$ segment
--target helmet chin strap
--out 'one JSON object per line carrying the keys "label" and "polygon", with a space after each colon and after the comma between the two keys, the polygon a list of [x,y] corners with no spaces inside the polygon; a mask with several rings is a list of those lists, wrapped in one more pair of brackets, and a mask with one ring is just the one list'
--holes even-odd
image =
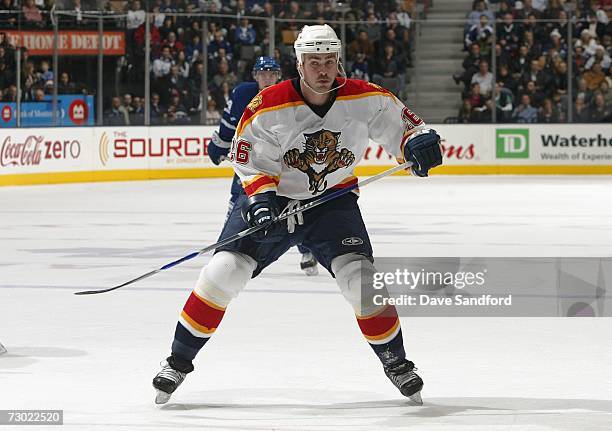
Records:
{"label": "helmet chin strap", "polygon": [[[306,81],[303,74],[302,69],[303,65],[301,64],[298,68],[298,72],[300,76],[302,83],[309,89],[313,92],[319,95],[323,95],[327,94],[344,86],[347,80],[347,76],[342,63],[338,61],[338,67],[341,77],[345,79],[341,84],[326,91],[322,92],[316,90],[309,85]],[[336,82],[335,79],[334,77],[334,82]]]}

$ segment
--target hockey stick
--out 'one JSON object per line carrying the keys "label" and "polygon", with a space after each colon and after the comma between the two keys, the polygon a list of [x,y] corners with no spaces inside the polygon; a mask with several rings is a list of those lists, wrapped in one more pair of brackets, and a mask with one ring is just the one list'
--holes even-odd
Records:
{"label": "hockey stick", "polygon": [[163,266],[117,286],[105,289],[75,292],[74,295],[88,295],[109,292],[121,288],[152,276],[160,272],[171,268],[205,253],[230,243],[267,227],[273,223],[284,220],[298,213],[312,209],[340,196],[350,192],[359,187],[363,187],[373,182],[407,168],[411,166],[413,162],[406,162],[397,166],[345,188],[336,191],[282,214],[277,218],[266,224],[258,226],[251,227],[202,249],[189,254]]}

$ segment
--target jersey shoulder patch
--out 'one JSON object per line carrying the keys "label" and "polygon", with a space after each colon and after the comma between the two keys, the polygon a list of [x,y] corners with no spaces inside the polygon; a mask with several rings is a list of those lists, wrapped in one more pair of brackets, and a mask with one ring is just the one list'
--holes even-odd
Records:
{"label": "jersey shoulder patch", "polygon": [[254,113],[257,109],[258,107],[262,105],[263,101],[263,96],[259,93],[254,97],[252,99],[247,106],[247,109]]}
{"label": "jersey shoulder patch", "polygon": [[247,107],[252,113],[266,109],[271,109],[298,102],[304,103],[293,87],[290,81],[284,81],[278,84],[273,85],[262,90],[257,93]]}
{"label": "jersey shoulder patch", "polygon": [[237,130],[239,135],[246,125],[250,123],[254,118],[264,112],[275,110],[298,105],[305,103],[293,87],[291,81],[287,80],[264,89],[257,94],[250,102],[247,106],[241,119]]}

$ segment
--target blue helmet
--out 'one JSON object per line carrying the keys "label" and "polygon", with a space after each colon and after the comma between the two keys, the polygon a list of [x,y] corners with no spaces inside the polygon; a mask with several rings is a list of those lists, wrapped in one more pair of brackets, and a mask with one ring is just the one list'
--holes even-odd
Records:
{"label": "blue helmet", "polygon": [[279,65],[274,58],[265,56],[261,56],[257,58],[253,67],[253,72],[262,71],[281,71],[280,65]]}

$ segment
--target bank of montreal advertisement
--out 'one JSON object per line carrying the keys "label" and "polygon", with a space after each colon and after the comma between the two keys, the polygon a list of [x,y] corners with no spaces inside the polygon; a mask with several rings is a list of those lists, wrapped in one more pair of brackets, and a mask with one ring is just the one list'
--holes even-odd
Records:
{"label": "bank of montreal advertisement", "polygon": [[[229,164],[225,163],[220,167],[213,165],[207,155],[207,147],[215,127],[186,127],[81,127],[66,129],[49,128],[29,129],[4,129],[0,141],[0,184],[11,184],[7,176],[31,174],[126,171],[125,179],[130,179],[129,172],[151,170],[162,171],[199,170],[213,174],[219,169],[219,176],[228,175]],[[515,166],[579,166],[583,168],[582,173],[589,173],[589,167],[593,167],[593,173],[612,173],[612,124],[560,125],[515,125],[431,125],[441,134],[445,157],[444,166],[436,169],[436,173],[471,173],[469,167],[492,167],[491,172],[480,170],[473,173],[496,173],[494,167]],[[375,142],[371,142],[359,166],[392,166],[396,161]],[[446,167],[466,169],[445,172]],[[610,171],[602,171],[601,167],[610,167]],[[342,146],[341,136],[338,145]]]}

